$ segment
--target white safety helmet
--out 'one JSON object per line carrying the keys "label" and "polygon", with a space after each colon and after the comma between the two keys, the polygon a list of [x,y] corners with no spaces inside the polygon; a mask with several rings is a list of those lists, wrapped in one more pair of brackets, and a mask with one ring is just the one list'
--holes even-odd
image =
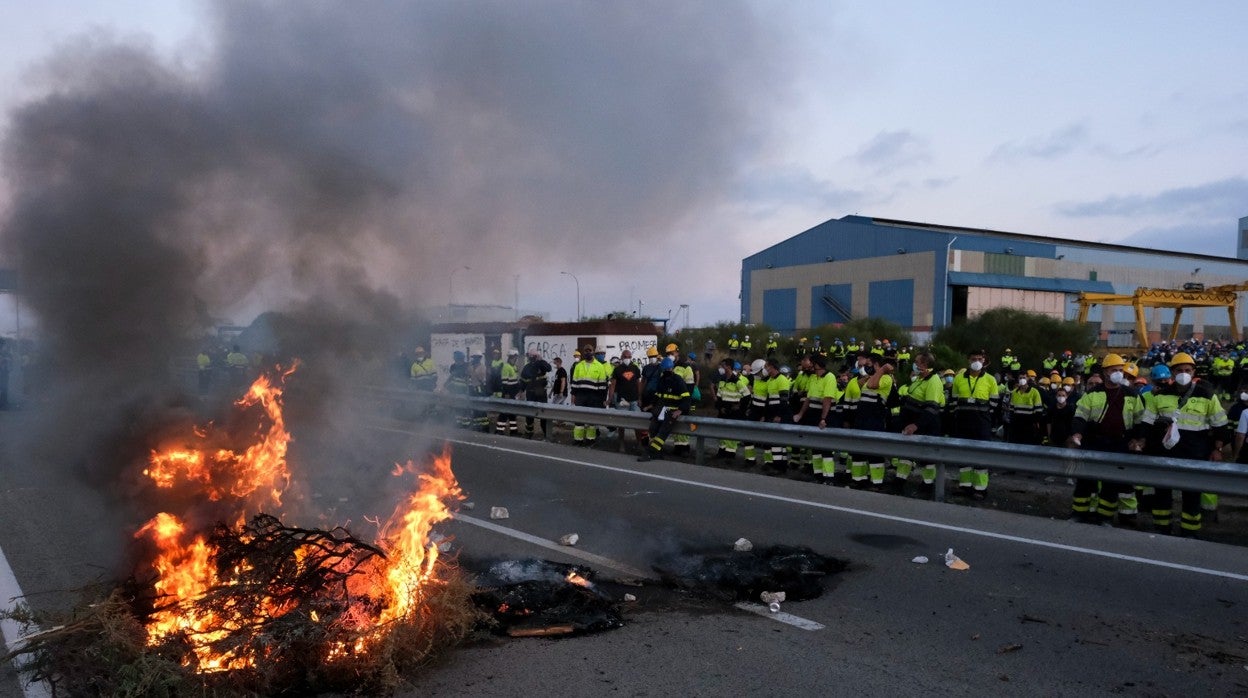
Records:
{"label": "white safety helmet", "polygon": [[751,365],[751,371],[756,374],[763,371],[766,365],[765,359],[756,359]]}

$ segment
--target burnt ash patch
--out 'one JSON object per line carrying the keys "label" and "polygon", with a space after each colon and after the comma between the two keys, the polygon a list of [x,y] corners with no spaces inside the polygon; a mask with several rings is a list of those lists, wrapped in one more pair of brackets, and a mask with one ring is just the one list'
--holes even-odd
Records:
{"label": "burnt ash patch", "polygon": [[844,570],[848,563],[843,560],[824,556],[802,546],[774,545],[746,551],[714,549],[689,550],[663,558],[653,566],[663,583],[686,592],[724,601],[757,600],[762,592],[785,592],[788,601],[810,600],[822,595],[827,578]]}
{"label": "burnt ash patch", "polygon": [[471,596],[475,605],[494,619],[494,632],[514,637],[555,637],[577,635],[619,628],[625,625],[619,602],[598,586],[595,573],[590,568],[538,559],[498,561],[477,579],[478,590]]}

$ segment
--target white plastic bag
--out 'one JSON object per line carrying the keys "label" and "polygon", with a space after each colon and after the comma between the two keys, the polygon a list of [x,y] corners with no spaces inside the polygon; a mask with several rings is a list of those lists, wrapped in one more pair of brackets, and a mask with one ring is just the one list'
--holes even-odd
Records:
{"label": "white plastic bag", "polygon": [[1163,447],[1169,450],[1179,443],[1181,434],[1176,422],[1171,422],[1162,441]]}

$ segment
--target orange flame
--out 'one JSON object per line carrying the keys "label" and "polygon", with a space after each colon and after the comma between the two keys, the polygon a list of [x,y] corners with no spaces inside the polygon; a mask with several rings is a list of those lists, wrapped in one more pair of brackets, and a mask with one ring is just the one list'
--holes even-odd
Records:
{"label": "orange flame", "polygon": [[185,602],[197,600],[218,582],[212,559],[212,551],[202,536],[195,536],[189,541],[185,540],[185,525],[176,517],[167,513],[159,513],[136,533],[136,537],[150,536],[161,552],[153,563],[158,578],[154,585],[156,592],[168,600],[153,613],[147,627],[149,642],[153,643],[165,636],[179,631],[195,638],[200,671],[208,672],[248,666],[247,660],[233,661],[227,657],[217,655],[206,649],[211,643],[226,636],[227,632],[214,617],[201,615]]}
{"label": "orange flame", "polygon": [[[260,405],[269,424],[262,438],[240,455],[227,448],[213,449],[206,444],[199,448],[190,447],[151,452],[149,467],[143,471],[160,488],[171,488],[181,484],[193,484],[203,487],[200,493],[212,501],[220,501],[227,497],[238,500],[248,508],[258,508],[268,501],[275,507],[280,507],[282,494],[291,482],[285,456],[291,437],[285,426],[282,410],[282,384],[298,367],[298,361],[285,370],[279,366],[278,384],[273,384],[267,375],[261,375],[235,404],[243,410]],[[196,439],[206,443],[213,435],[207,427],[197,427],[192,431]]]}
{"label": "orange flame", "polygon": [[380,531],[381,545],[387,556],[384,574],[386,582],[382,592],[385,603],[379,619],[382,623],[407,616],[423,598],[421,589],[431,579],[439,551],[438,546],[430,543],[429,535],[434,525],[449,518],[451,514],[447,501],[461,501],[464,497],[451,469],[451,453],[448,445],[440,455],[433,458],[429,472],[420,473],[410,460],[403,468],[404,472],[417,474],[418,488],[405,502],[399,505],[389,521]]}
{"label": "orange flame", "polygon": [[[347,587],[354,602],[336,621],[359,634],[357,640],[332,647],[326,661],[366,651],[370,642],[381,637],[386,624],[418,612],[434,575],[439,549],[429,541],[433,526],[451,517],[448,503],[464,497],[451,469],[451,453],[448,445],[424,473],[411,461],[393,468],[394,476],[415,475],[417,489],[399,505],[387,523],[379,528],[377,547],[386,553],[353,570]],[[223,671],[255,666],[261,657],[243,655],[239,650],[220,650],[213,644],[228,638],[230,633],[253,624],[239,612],[224,618],[198,609],[194,603],[210,591],[241,583],[227,571],[216,569],[217,550],[204,536],[188,533],[183,522],[173,515],[161,512],[140,529],[134,537],[151,539],[158,551],[152,564],[158,578],[154,589],[163,598],[147,624],[148,642],[155,645],[171,634],[181,633],[193,647],[199,672]],[[145,474],[159,487],[192,487],[213,501],[238,500],[241,521],[267,503],[278,508],[290,477],[286,462],[287,446],[291,439],[282,416],[281,384],[295,366],[281,373],[277,386],[262,375],[236,404],[241,409],[262,405],[268,424],[256,442],[240,454],[226,448],[177,448],[152,452]],[[280,607],[263,593],[258,605],[269,618],[277,618],[293,609]],[[193,435],[205,443],[214,437],[210,428],[195,428]],[[310,619],[321,622],[313,610]]]}

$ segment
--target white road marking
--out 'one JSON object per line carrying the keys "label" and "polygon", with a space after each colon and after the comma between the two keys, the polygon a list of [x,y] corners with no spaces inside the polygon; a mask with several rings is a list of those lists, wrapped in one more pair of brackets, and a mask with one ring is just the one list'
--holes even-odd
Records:
{"label": "white road marking", "polygon": [[[542,455],[545,459],[625,474],[756,498],[765,499],[867,517],[1007,541],[1159,567],[1248,582],[1248,575],[1238,573],[1095,549],[983,530],[887,514],[871,511],[719,485],[556,456]],[[446,439],[452,443],[515,454],[533,456],[532,452],[458,439]],[[412,431],[402,432],[415,436]],[[397,432],[401,430],[384,429]]]}
{"label": "white road marking", "polygon": [[[597,566],[609,568],[638,579],[645,579],[651,577],[648,573],[618,561],[572,547],[560,545],[555,542],[471,516],[456,513],[454,520],[470,524],[535,545],[583,560]],[[772,613],[768,607],[740,601],[735,607],[773,620],[795,626],[805,630],[819,630],[825,627],[817,622],[784,612]]]}
{"label": "white road marking", "polygon": [[478,518],[458,513],[452,518],[457,521],[461,521],[488,530],[505,535],[563,554],[578,558],[599,566],[609,568],[633,578],[640,579],[646,579],[652,577],[649,573],[620,562],[570,546],[565,546],[553,541],[542,538],[511,528],[503,526]]}
{"label": "white road marking", "polygon": [[781,611],[773,613],[768,606],[749,602],[737,602],[733,607],[773,620],[791,625],[807,631],[823,630],[825,626],[817,622]]}
{"label": "white road marking", "polygon": [[[6,611],[15,607],[17,599],[24,596],[9,563],[0,549],[0,603]],[[20,647],[24,639],[21,633],[21,627],[16,621],[5,619],[0,621],[0,633],[3,637],[7,650],[11,652]],[[29,683],[19,676],[23,693],[26,698],[47,698],[52,694],[44,681]],[[20,671],[20,664],[15,660],[14,664]],[[32,629],[32,634],[38,631],[37,627]]]}

